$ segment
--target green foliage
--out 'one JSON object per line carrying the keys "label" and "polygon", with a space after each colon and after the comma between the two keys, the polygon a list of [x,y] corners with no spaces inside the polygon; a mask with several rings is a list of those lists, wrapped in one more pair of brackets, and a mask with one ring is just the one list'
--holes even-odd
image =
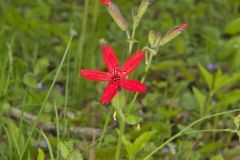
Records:
{"label": "green foliage", "polygon": [[230,22],[229,22],[225,28],[225,32],[231,34],[235,34],[240,32],[239,25],[240,27],[240,18],[238,18],[234,20]]}
{"label": "green foliage", "polygon": [[80,151],[74,150],[73,146],[73,142],[72,141],[66,142],[59,141],[58,144],[59,150],[63,159],[66,160],[83,160],[82,155],[78,152]]}
{"label": "green foliage", "polygon": [[32,73],[26,73],[23,78],[23,82],[26,86],[34,88],[37,88],[37,81]]}
{"label": "green foliage", "polygon": [[[82,1],[31,1],[27,0],[9,1],[0,0],[0,48],[1,52],[0,57],[0,158],[4,160],[19,160],[29,136],[29,143],[21,159],[34,159],[41,160],[50,158],[72,160],[89,159],[90,153],[100,160],[112,160],[114,155],[117,142],[116,123],[111,117],[101,146],[95,154],[94,150],[99,138],[91,132],[87,137],[84,128],[78,133],[77,127],[102,128],[110,106],[102,106],[99,101],[105,83],[99,84],[88,82],[79,77],[79,69],[85,68],[94,69],[105,69],[100,49],[102,44],[108,44],[113,46],[117,53],[121,63],[126,59],[128,51],[127,41],[125,33],[120,31],[99,1],[86,0]],[[122,139],[125,149],[121,150],[122,159],[142,159],[164,142],[193,121],[203,116],[238,108],[240,104],[240,91],[239,87],[240,73],[239,0],[200,1],[196,0],[183,0],[181,1],[152,1],[149,5],[142,18],[135,36],[136,43],[133,47],[133,52],[144,47],[149,43],[154,48],[161,33],[165,33],[172,27],[186,22],[190,25],[179,37],[158,50],[158,54],[154,56],[152,65],[144,83],[148,86],[148,91],[144,94],[139,95],[131,113],[122,115],[129,107],[129,101],[134,97],[132,93],[126,94],[124,100],[122,96],[114,106],[121,106],[117,116],[122,116],[127,123],[124,135]],[[225,159],[230,160],[239,158],[238,136],[227,132],[203,132],[184,135],[171,142],[151,158],[158,160],[169,159],[174,160],[185,159],[200,160],[220,160]],[[29,121],[22,112],[16,118],[12,111],[14,107],[34,116],[37,116],[55,76],[69,39],[69,32],[74,32],[74,37],[69,50],[70,51],[63,64],[44,109],[38,120],[39,123],[30,137],[31,128],[34,121]],[[237,129],[232,119],[238,115],[228,115],[210,119],[192,127],[189,131],[224,129]],[[127,1],[115,0],[115,1],[131,28],[132,17],[131,10],[136,16],[139,1]],[[45,139],[40,131],[44,125],[57,126],[54,105],[59,117],[60,132],[57,134],[51,129],[44,132]],[[140,80],[144,70],[143,63],[131,78]],[[40,146],[43,137],[48,146]],[[136,125],[140,123],[141,127],[140,131],[136,131]],[[37,85],[42,84],[42,88]]]}
{"label": "green foliage", "polygon": [[38,148],[38,151],[37,160],[44,160],[45,155],[43,151],[41,150],[43,149]]}
{"label": "green foliage", "polygon": [[206,95],[196,88],[194,86],[193,90],[195,99],[197,100],[200,110],[201,115],[203,115],[205,104],[207,97]]}
{"label": "green foliage", "polygon": [[224,159],[221,155],[217,155],[213,157],[209,160],[224,160]]}
{"label": "green foliage", "polygon": [[213,83],[213,79],[214,81],[213,75],[209,72],[200,64],[198,64],[198,66],[202,75],[204,78],[208,86],[209,90],[211,90],[213,86],[212,87]]}
{"label": "green foliage", "polygon": [[145,132],[138,137],[137,137],[133,143],[128,140],[127,139],[124,135],[122,139],[122,140],[126,150],[127,150],[128,156],[127,156],[129,160],[131,160],[135,159],[137,153],[141,151],[147,144],[150,140],[156,133],[156,131],[147,131],[149,132]]}

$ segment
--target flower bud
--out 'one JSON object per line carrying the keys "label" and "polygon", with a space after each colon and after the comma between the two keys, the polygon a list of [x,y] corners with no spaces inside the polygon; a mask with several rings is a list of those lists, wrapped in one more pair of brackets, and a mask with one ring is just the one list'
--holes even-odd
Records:
{"label": "flower bud", "polygon": [[166,44],[171,41],[171,40],[175,38],[182,33],[182,32],[188,25],[189,24],[185,23],[181,25],[173,28],[168,31],[166,35],[163,36],[165,37],[162,37],[158,44],[158,46],[162,46]]}
{"label": "flower bud", "polygon": [[116,23],[120,28],[121,30],[126,31],[128,30],[128,25],[126,21],[123,17],[119,9],[115,3],[110,0],[101,0],[102,4],[104,4],[106,7],[109,13],[112,17]]}
{"label": "flower bud", "polygon": [[145,12],[146,12],[147,8],[150,3],[149,4],[150,0],[142,0],[142,1],[139,8],[137,15],[137,18],[140,19],[141,19]]}
{"label": "flower bud", "polygon": [[156,34],[155,46],[157,47],[160,42],[161,38],[161,34],[162,33],[158,32]]}
{"label": "flower bud", "polygon": [[155,35],[154,31],[150,31],[149,33],[148,40],[152,48],[155,46],[156,35]]}
{"label": "flower bud", "polygon": [[234,117],[234,122],[237,128],[238,129],[239,129],[240,123],[240,113],[238,116]]}

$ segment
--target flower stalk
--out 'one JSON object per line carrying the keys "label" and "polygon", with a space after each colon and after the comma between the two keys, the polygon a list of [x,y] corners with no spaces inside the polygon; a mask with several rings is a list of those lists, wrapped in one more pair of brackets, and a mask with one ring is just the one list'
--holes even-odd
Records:
{"label": "flower stalk", "polygon": [[132,33],[130,39],[128,37],[129,45],[129,54],[131,54],[131,51],[134,44],[134,43],[138,42],[135,39],[135,37],[136,31],[139,25],[141,20],[147,9],[150,3],[150,0],[142,0],[137,13],[135,16],[133,13],[133,22]]}
{"label": "flower stalk", "polygon": [[126,101],[125,95],[122,89],[115,97],[112,102],[112,104],[116,112],[118,117],[119,127],[119,132],[118,132],[119,134],[118,141],[116,149],[115,159],[118,160],[119,160],[121,150],[122,142],[122,138],[124,133],[125,127],[125,119],[123,111],[124,105],[125,107]]}

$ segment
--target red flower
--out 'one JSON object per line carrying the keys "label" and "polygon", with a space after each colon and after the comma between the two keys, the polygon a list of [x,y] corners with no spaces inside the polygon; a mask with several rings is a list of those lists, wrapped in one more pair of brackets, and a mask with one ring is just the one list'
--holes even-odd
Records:
{"label": "red flower", "polygon": [[123,66],[119,68],[118,61],[118,60],[111,46],[104,46],[103,49],[103,56],[104,62],[109,72],[105,72],[96,70],[82,70],[80,71],[80,75],[85,78],[88,79],[96,81],[108,81],[108,84],[104,90],[101,99],[101,103],[104,104],[110,102],[117,93],[119,89],[121,87],[128,91],[133,92],[140,92],[142,93],[146,91],[146,86],[140,82],[140,81],[127,79],[127,76],[136,69],[136,68],[141,62],[144,58],[144,55],[141,50],[136,52],[136,53],[129,58],[123,65]]}
{"label": "red flower", "polygon": [[112,1],[110,0],[101,0],[101,3],[105,5],[107,5]]}

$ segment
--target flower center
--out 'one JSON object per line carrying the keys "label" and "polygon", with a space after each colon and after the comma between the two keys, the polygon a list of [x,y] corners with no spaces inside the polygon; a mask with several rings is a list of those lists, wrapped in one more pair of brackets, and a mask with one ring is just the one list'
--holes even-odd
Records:
{"label": "flower center", "polygon": [[115,82],[119,82],[121,78],[119,77],[121,76],[116,75],[118,76],[115,76],[111,79]]}
{"label": "flower center", "polygon": [[113,82],[117,82],[118,83],[121,79],[121,75],[122,73],[118,70],[120,69],[115,69],[114,71],[114,75],[112,76],[112,80]]}

